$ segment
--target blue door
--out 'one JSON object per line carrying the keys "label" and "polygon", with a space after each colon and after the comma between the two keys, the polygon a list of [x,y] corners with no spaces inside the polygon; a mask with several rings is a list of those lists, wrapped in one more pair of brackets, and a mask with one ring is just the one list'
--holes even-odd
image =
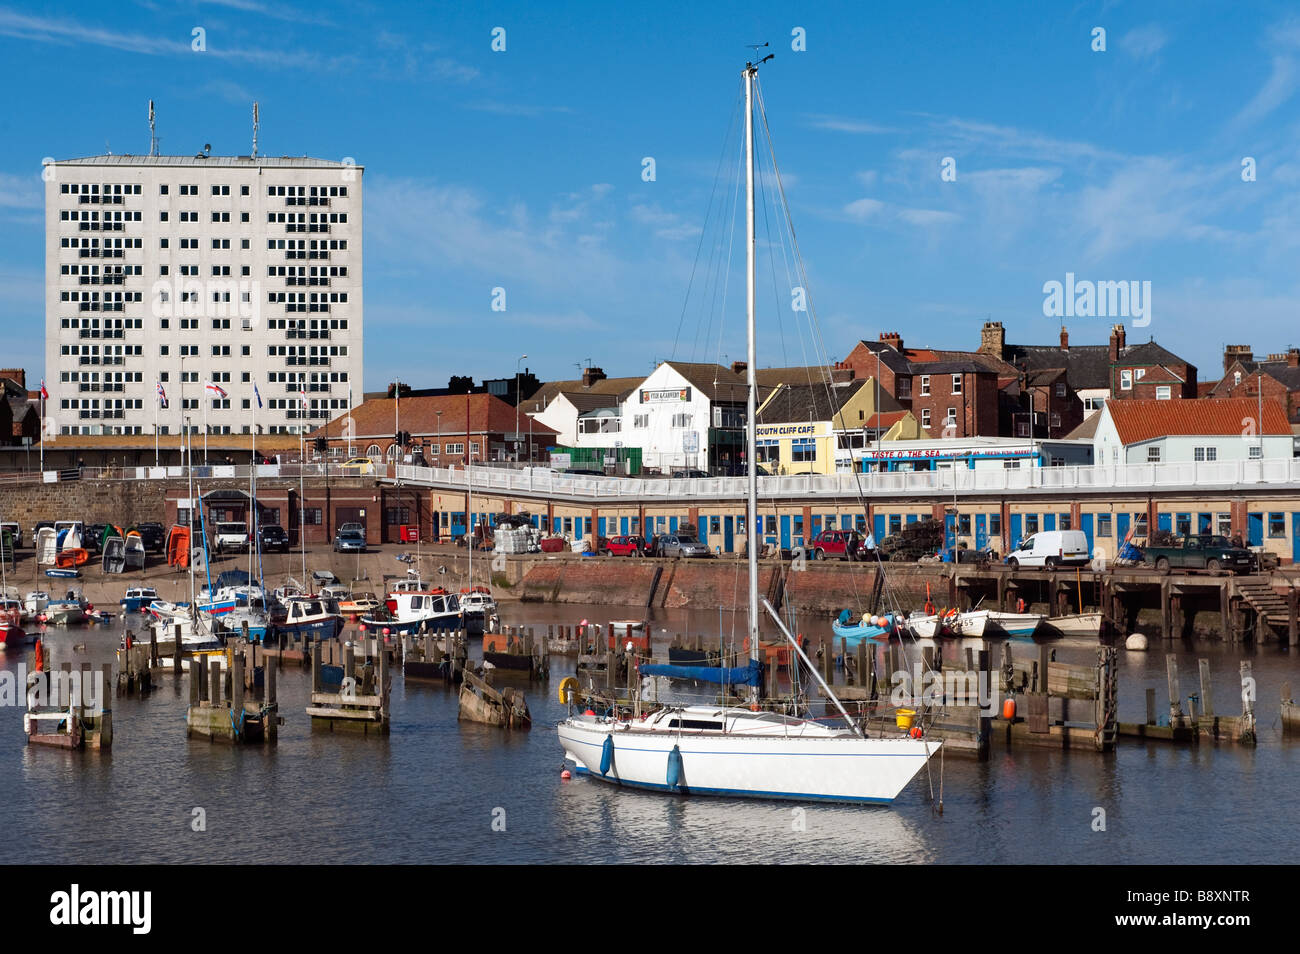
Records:
{"label": "blue door", "polygon": [[698,521],[697,532],[699,540],[707,546],[708,542],[708,526],[709,518],[706,516],[701,516]]}
{"label": "blue door", "polygon": [[915,514],[908,514],[906,517],[906,523],[911,524],[916,522],[920,519],[919,515]]}
{"label": "blue door", "polygon": [[464,536],[466,532],[465,521],[465,512],[454,512],[451,516],[451,534],[453,537],[460,536]]}
{"label": "blue door", "polygon": [[538,514],[534,514],[530,516],[530,519],[533,527],[540,527],[540,519]]}
{"label": "blue door", "polygon": [[1117,534],[1116,538],[1117,552],[1119,546],[1126,542],[1129,532],[1131,519],[1129,513],[1120,513],[1116,515],[1116,522]]}
{"label": "blue door", "polygon": [[1018,513],[1013,513],[1010,517],[1010,545],[1009,549],[1013,551],[1018,548],[1022,538],[1022,515]]}
{"label": "blue door", "polygon": [[670,516],[668,521],[669,527],[668,533],[676,533],[678,528],[678,516]]}
{"label": "blue door", "polygon": [[1248,513],[1248,544],[1251,546],[1260,546],[1263,542],[1263,529],[1264,513]]}
{"label": "blue door", "polygon": [[946,549],[955,546],[956,514],[945,514],[944,523],[944,545]]}
{"label": "blue door", "polygon": [[624,536],[629,535],[629,517],[620,517],[620,534]]}
{"label": "blue door", "polygon": [[602,537],[606,536],[606,517],[600,517],[597,524],[598,528],[598,536]]}
{"label": "blue door", "polygon": [[1091,513],[1083,513],[1080,518],[1081,522],[1081,528],[1085,535],[1086,539],[1089,556],[1093,555],[1094,549],[1094,515]]}
{"label": "blue door", "polygon": [[841,529],[846,530],[851,529],[852,523],[852,516],[848,514],[841,514]]}
{"label": "blue door", "polygon": [[883,541],[886,535],[886,519],[884,514],[876,513],[873,517],[873,535],[878,546]]}
{"label": "blue door", "polygon": [[734,552],[734,518],[729,515],[723,518],[724,548],[724,552]]}
{"label": "blue door", "polygon": [[1056,515],[1051,513],[1043,514],[1043,529],[1047,531],[1054,531],[1056,528]]}
{"label": "blue door", "polygon": [[1293,562],[1300,564],[1300,512],[1292,512],[1292,531]]}
{"label": "blue door", "polygon": [[581,516],[574,518],[574,529],[575,539],[581,539],[584,535],[583,530],[584,520]]}
{"label": "blue door", "polygon": [[983,514],[977,514],[975,518],[975,544],[976,548],[982,550],[988,546],[987,519],[987,515]]}
{"label": "blue door", "polygon": [[791,545],[791,519],[789,515],[780,515],[780,544],[783,549],[789,549]]}
{"label": "blue door", "polygon": [[812,515],[812,538],[815,539],[821,531],[822,527],[822,517],[819,515]]}
{"label": "blue door", "polygon": [[1205,534],[1212,533],[1212,514],[1208,513],[1198,513],[1197,518],[1197,534]]}
{"label": "blue door", "polygon": [[1157,526],[1159,530],[1166,531],[1172,531],[1172,514],[1168,513],[1159,513],[1157,516]]}

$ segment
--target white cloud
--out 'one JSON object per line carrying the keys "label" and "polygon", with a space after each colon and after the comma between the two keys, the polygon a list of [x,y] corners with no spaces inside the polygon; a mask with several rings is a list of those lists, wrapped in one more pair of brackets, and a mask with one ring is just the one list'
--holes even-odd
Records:
{"label": "white cloud", "polygon": [[843,208],[843,212],[852,218],[862,221],[878,217],[885,207],[883,202],[869,198],[862,198],[849,203]]}
{"label": "white cloud", "polygon": [[1131,57],[1138,59],[1146,59],[1158,53],[1168,43],[1168,37],[1164,30],[1154,24],[1130,30],[1122,35],[1119,41],[1120,48]]}
{"label": "white cloud", "polygon": [[813,115],[808,118],[808,125],[818,129],[855,134],[882,134],[896,132],[893,128],[854,118],[841,117],[825,115]]}

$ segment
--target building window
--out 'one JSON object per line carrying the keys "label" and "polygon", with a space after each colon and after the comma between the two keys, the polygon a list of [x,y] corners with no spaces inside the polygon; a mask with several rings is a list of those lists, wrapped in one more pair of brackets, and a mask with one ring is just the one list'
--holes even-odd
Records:
{"label": "building window", "polygon": [[756,442],[756,459],[758,463],[774,463],[779,461],[779,441],[772,439],[760,440]]}
{"label": "building window", "polygon": [[888,519],[888,533],[892,535],[900,533],[902,526],[902,517],[898,514],[891,514]]}
{"label": "building window", "polygon": [[305,524],[310,525],[317,526],[322,524],[322,508],[306,508],[303,514]]}
{"label": "building window", "polygon": [[1121,370],[1120,375],[1120,385],[1122,390],[1131,390],[1133,383],[1133,374],[1132,370]]}
{"label": "building window", "polygon": [[1167,386],[1158,386],[1156,389],[1156,400],[1167,400],[1171,399],[1171,387],[1166,385]]}
{"label": "building window", "polygon": [[1113,521],[1112,514],[1106,514],[1099,514],[1097,518],[1097,535],[1103,537],[1111,537]]}
{"label": "building window", "polygon": [[1254,460],[1258,460],[1262,458],[1262,449],[1257,443],[1249,447],[1249,459]]}
{"label": "building window", "polygon": [[920,375],[920,396],[930,396],[930,375]]}
{"label": "building window", "polygon": [[1066,385],[1063,381],[1056,384],[1056,395],[1058,398],[1062,398],[1066,397]]}
{"label": "building window", "polygon": [[1068,513],[1060,513],[1058,519],[1058,529],[1063,530],[1069,530],[1073,529],[1072,522],[1072,514]]}
{"label": "building window", "polygon": [[989,534],[995,537],[1000,537],[1002,531],[1001,524],[1001,513],[994,513],[989,516]]}
{"label": "building window", "polygon": [[956,407],[949,407],[947,410],[947,415],[945,421],[945,425],[951,427],[956,427]]}
{"label": "building window", "polygon": [[1231,513],[1221,512],[1216,514],[1216,519],[1217,531],[1219,535],[1231,537],[1232,533]]}
{"label": "building window", "polygon": [[648,428],[649,414],[640,414],[638,415],[634,415],[634,428],[641,429]]}
{"label": "building window", "polygon": [[1152,446],[1147,448],[1147,462],[1152,463],[1160,462],[1161,458],[1161,448],[1158,446]]}
{"label": "building window", "polygon": [[962,393],[962,375],[955,372],[952,376],[952,394],[957,395]]}
{"label": "building window", "polygon": [[816,459],[816,441],[813,439],[797,439],[792,441],[792,452],[791,461],[797,463],[803,463],[814,462]]}
{"label": "building window", "polygon": [[1270,538],[1283,538],[1286,536],[1285,513],[1271,512],[1268,515],[1268,534]]}
{"label": "building window", "polygon": [[1031,535],[1038,533],[1039,529],[1039,516],[1036,514],[1027,514],[1025,517],[1025,522],[1026,534]]}
{"label": "building window", "polygon": [[958,534],[962,536],[969,536],[971,533],[971,517],[967,514],[958,514]]}
{"label": "building window", "polygon": [[446,453],[449,455],[455,455],[459,456],[464,454],[464,443],[448,443],[446,446]]}
{"label": "building window", "polygon": [[931,424],[931,410],[925,407],[922,411],[922,418],[921,423],[924,428],[929,428]]}
{"label": "building window", "polygon": [[674,414],[672,418],[672,428],[686,428],[691,426],[692,414]]}

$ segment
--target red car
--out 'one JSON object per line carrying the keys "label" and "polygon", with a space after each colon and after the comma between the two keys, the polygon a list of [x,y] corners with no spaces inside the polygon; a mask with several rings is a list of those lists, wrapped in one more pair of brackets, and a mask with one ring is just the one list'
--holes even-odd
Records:
{"label": "red car", "polygon": [[814,538],[807,548],[816,560],[828,559],[855,560],[859,555],[859,547],[861,543],[861,537],[857,530],[829,529],[823,531]]}
{"label": "red car", "polygon": [[606,556],[613,556],[645,557],[648,553],[649,548],[644,538],[638,535],[613,536],[607,540],[603,551]]}

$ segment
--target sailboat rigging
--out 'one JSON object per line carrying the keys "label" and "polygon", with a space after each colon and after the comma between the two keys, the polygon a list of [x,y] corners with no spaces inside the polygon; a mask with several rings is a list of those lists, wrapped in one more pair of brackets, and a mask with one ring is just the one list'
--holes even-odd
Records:
{"label": "sailboat rigging", "polygon": [[[746,476],[749,664],[745,667],[676,667],[668,665],[642,665],[640,676],[676,676],[678,668],[687,668],[690,676],[723,684],[724,701],[717,705],[665,706],[636,719],[613,702],[606,714],[572,713],[558,727],[558,737],[567,758],[575,763],[579,774],[621,785],[675,793],[879,803],[891,803],[941,746],[941,742],[907,736],[867,738],[839,702],[829,685],[818,679],[823,691],[844,716],[849,728],[837,728],[794,715],[762,710],[758,704],[762,678],[759,623],[757,503],[756,266],[754,155],[755,84],[759,67],[774,57],[770,54],[757,63],[747,62],[744,70],[746,194],[747,365]],[[770,603],[763,604],[811,673],[817,673]],[[728,706],[725,700],[730,686],[748,686],[749,706]]]}

